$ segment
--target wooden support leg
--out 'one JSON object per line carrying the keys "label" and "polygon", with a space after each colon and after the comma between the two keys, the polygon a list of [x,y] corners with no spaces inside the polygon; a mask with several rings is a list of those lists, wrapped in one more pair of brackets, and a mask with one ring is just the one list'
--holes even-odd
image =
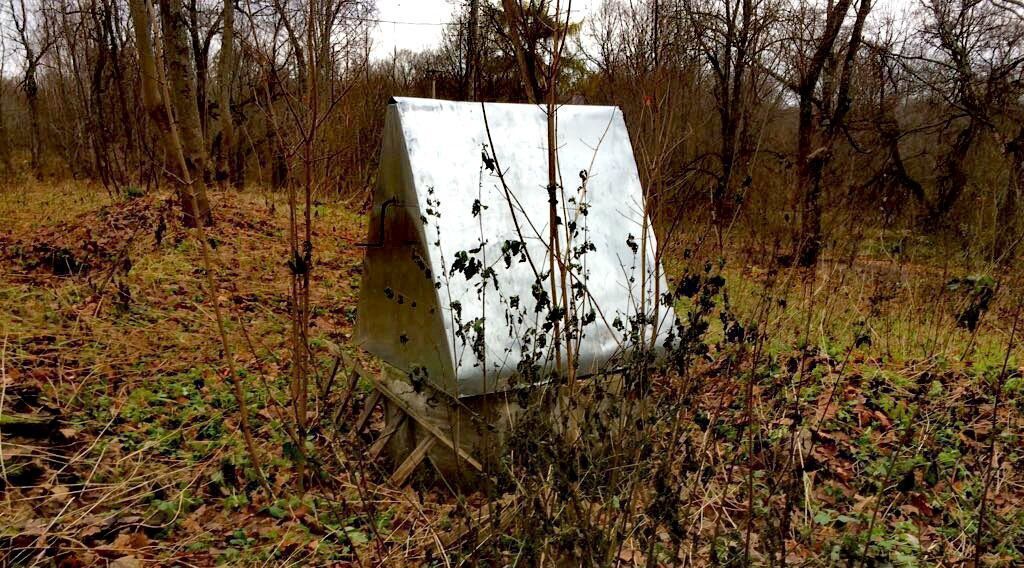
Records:
{"label": "wooden support leg", "polygon": [[382,395],[379,390],[375,389],[366,399],[364,409],[354,425],[354,431],[357,433],[362,431],[372,414],[373,410],[380,401]]}
{"label": "wooden support leg", "polygon": [[501,509],[496,528],[490,515],[481,511],[479,515],[468,520],[446,535],[441,537],[441,541],[445,547],[456,544],[470,533],[471,528],[478,528],[478,542],[482,543],[496,533],[503,533],[510,525],[520,508],[519,503],[512,499],[502,499],[499,503]]}
{"label": "wooden support leg", "polygon": [[484,471],[482,464],[457,444],[437,426],[426,418],[404,399],[396,394],[381,381],[377,381],[375,385],[378,392],[385,396],[414,421],[434,438],[455,452],[464,460],[479,471]]}
{"label": "wooden support leg", "polygon": [[437,440],[434,436],[428,434],[416,447],[410,455],[399,466],[391,476],[389,483],[398,487],[402,486],[415,469],[423,460],[427,453]]}
{"label": "wooden support leg", "polygon": [[406,421],[406,416],[403,414],[388,427],[373,444],[368,451],[369,460],[376,460],[385,447],[388,442],[391,438]]}

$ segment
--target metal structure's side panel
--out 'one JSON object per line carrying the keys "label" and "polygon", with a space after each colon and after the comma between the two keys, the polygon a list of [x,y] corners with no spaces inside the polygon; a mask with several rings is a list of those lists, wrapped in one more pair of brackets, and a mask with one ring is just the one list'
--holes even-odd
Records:
{"label": "metal structure's side panel", "polygon": [[361,347],[404,372],[427,378],[447,393],[457,394],[451,357],[434,282],[435,278],[424,241],[424,233],[401,124],[401,117],[394,105],[389,105],[386,117],[380,165],[368,230],[368,244],[364,260],[354,339]]}
{"label": "metal structure's side panel", "polygon": [[[517,266],[499,270],[500,289],[479,290],[480,276],[468,281],[462,273],[451,272],[457,255],[475,249],[485,240],[488,244],[482,249],[481,262],[499,258],[501,242],[517,238],[507,204],[499,198],[493,178],[483,168],[481,152],[488,139],[480,105],[420,99],[397,99],[419,204],[422,210],[432,210],[424,227],[431,258],[439,287],[438,294],[447,334],[451,339],[453,364],[458,383],[458,396],[469,396],[504,390],[519,358],[521,332],[527,327],[539,325],[534,321],[515,323],[512,329],[503,327],[510,297],[519,295],[525,308],[529,302],[531,316],[536,316],[528,289],[534,278],[519,272],[525,267]],[[495,108],[490,119],[503,145],[537,153],[530,163],[536,164],[543,157],[542,138],[523,138],[536,132],[535,105],[488,105]],[[486,354],[482,362],[473,349],[479,330],[472,322],[482,320],[486,323],[482,345]],[[517,129],[500,126],[518,118],[521,123]],[[485,205],[475,216],[473,203],[479,199]],[[532,255],[543,259],[543,247],[538,244]],[[506,110],[512,106],[519,107],[518,116],[510,115]],[[517,278],[527,282],[525,294]]]}
{"label": "metal structure's side panel", "polygon": [[[537,278],[530,264],[516,260],[507,268],[502,261],[502,244],[522,239],[536,268],[547,271],[548,222],[546,114],[536,105],[486,104],[486,120],[480,104],[414,99],[396,99],[419,209],[431,208],[441,214],[428,217],[425,240],[439,287],[438,293],[460,397],[504,390],[516,372],[525,348],[523,338],[544,325],[545,310],[537,310],[533,286]],[[668,290],[666,281],[655,260],[654,231],[647,227],[646,250],[639,250],[643,241],[643,194],[622,112],[613,107],[563,106],[558,113],[558,161],[565,195],[559,215],[563,222],[576,221],[584,234],[571,244],[561,240],[562,251],[589,241],[595,248],[581,259],[588,289],[581,310],[594,310],[599,316],[587,329],[579,353],[580,373],[598,372],[624,350],[624,332],[616,327],[616,319],[627,329],[642,305],[649,310],[657,301],[657,292]],[[487,266],[496,266],[495,286],[481,287],[481,278],[471,279],[451,270],[459,252],[471,254]],[[487,169],[481,159],[481,149],[492,144],[512,196],[510,201],[495,173]],[[659,347],[673,320],[671,310],[660,309],[657,343]],[[577,208],[580,201],[589,205],[585,217]]]}

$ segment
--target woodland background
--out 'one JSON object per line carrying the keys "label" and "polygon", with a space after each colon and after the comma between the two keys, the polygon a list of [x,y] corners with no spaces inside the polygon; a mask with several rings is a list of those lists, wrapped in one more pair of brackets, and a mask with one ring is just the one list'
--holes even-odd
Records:
{"label": "woodland background", "polygon": [[[1018,0],[919,0],[894,17],[870,0],[610,0],[584,19],[569,18],[569,0],[482,0],[463,3],[437,49],[370,57],[376,9],[370,0],[4,0],[0,10],[0,394],[4,562],[14,564],[266,563],[701,565],[1016,565],[1024,556],[1024,455],[1021,433],[1024,384],[1018,356],[1024,173],[1024,5]],[[471,496],[456,496],[426,479],[404,489],[387,486],[385,468],[364,458],[368,439],[345,429],[364,399],[364,385],[347,386],[346,369],[362,357],[349,346],[369,197],[375,178],[385,106],[392,95],[509,102],[610,104],[623,109],[667,272],[693,349],[682,365],[650,379],[659,418],[621,442],[627,465],[587,462],[582,448],[533,439],[514,482]]]}
{"label": "woodland background", "polygon": [[[612,2],[565,30],[571,36],[558,78],[561,100],[621,106],[633,135],[641,170],[661,216],[713,217],[718,226],[735,225],[759,236],[816,241],[837,238],[853,212],[859,228],[905,230],[914,235],[953,239],[973,258],[1011,263],[1020,234],[1017,222],[1024,153],[1021,100],[1021,6],[1012,0],[952,2],[930,0],[911,5],[896,19],[870,3],[732,2]],[[330,0],[307,10],[307,4],[240,2],[229,17],[221,4],[187,1],[139,9],[152,28],[139,32],[132,23],[132,2],[11,2],[5,7],[0,135],[0,163],[6,178],[98,180],[113,195],[160,184],[167,154],[158,142],[163,111],[157,99],[146,94],[144,54],[156,48],[189,79],[171,89],[188,156],[206,180],[279,189],[304,178],[300,147],[309,113],[317,114],[316,159],[311,168],[318,195],[361,201],[373,183],[384,105],[394,95],[517,102],[544,101],[553,23],[551,2],[483,4],[451,24],[439,49],[420,53],[400,52],[378,61],[370,58],[370,26],[375,25],[373,2]],[[222,49],[225,17],[233,19],[231,49]],[[307,109],[310,89],[317,92],[321,108]],[[154,45],[155,31],[164,37],[165,46]]]}

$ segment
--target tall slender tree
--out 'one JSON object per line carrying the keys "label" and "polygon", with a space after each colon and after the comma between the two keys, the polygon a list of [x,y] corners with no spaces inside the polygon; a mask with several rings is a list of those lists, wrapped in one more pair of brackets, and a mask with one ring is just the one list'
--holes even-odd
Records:
{"label": "tall slender tree", "polygon": [[31,169],[37,180],[42,178],[42,158],[43,146],[41,126],[38,73],[41,62],[53,44],[54,38],[42,17],[35,18],[27,11],[25,0],[9,0],[8,6],[13,27],[15,32],[13,36],[16,42],[20,44],[23,60],[23,66],[20,86],[27,102],[29,124]]}
{"label": "tall slender tree", "polygon": [[798,119],[796,167],[800,222],[795,239],[795,254],[798,265],[807,268],[817,265],[823,245],[821,193],[824,173],[833,157],[835,143],[844,131],[846,118],[852,106],[852,88],[856,58],[861,46],[865,21],[871,9],[871,0],[859,0],[853,23],[844,43],[840,41],[852,0],[837,0],[827,5],[824,12],[825,21],[820,33],[810,43],[811,51],[798,57],[792,87],[798,99]]}
{"label": "tall slender tree", "polygon": [[234,0],[224,0],[223,4],[222,19],[223,30],[218,64],[219,94],[218,100],[219,120],[221,132],[218,156],[218,180],[223,186],[229,178],[236,183],[240,183],[240,178],[231,163],[235,144],[234,126],[231,105],[231,97],[234,75],[235,62],[234,51]]}
{"label": "tall slender tree", "polygon": [[754,148],[752,114],[757,104],[768,92],[761,69],[768,64],[763,57],[774,26],[778,19],[778,6],[771,0],[685,0],[683,6],[698,45],[710,68],[719,129],[718,169],[712,194],[712,210],[720,246],[723,232],[733,219],[735,206],[740,188],[749,184],[750,166]]}
{"label": "tall slender tree", "polygon": [[[185,171],[178,171],[178,196],[185,224],[190,227],[213,222],[205,181],[206,156],[204,143],[199,130],[199,122],[190,70],[190,60],[185,42],[180,0],[161,0],[164,58],[167,64],[166,74],[161,68],[157,59],[153,31],[152,13],[148,0],[130,0],[129,5],[134,28],[140,69],[142,100],[153,126],[160,134],[164,151],[169,157],[171,165],[179,162],[172,158],[180,153],[183,157]],[[174,121],[181,135],[173,137],[171,126]],[[171,100],[164,100],[164,93],[168,93]]]}
{"label": "tall slender tree", "polygon": [[11,155],[10,138],[8,132],[4,104],[6,97],[7,82],[4,80],[7,60],[7,53],[6,44],[4,40],[3,34],[0,34],[0,165],[2,165],[5,173],[8,178],[12,178],[14,171]]}

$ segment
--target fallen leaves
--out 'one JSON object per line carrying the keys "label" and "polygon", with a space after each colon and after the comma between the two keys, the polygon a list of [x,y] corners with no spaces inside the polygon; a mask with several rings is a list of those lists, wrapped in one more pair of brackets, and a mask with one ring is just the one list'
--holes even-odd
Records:
{"label": "fallen leaves", "polygon": [[[100,292],[104,271],[112,268],[137,226],[152,222],[160,200],[135,200],[89,213],[80,221],[0,237],[0,263],[15,259],[20,272],[3,283],[14,291],[0,299],[13,324],[3,385],[5,416],[30,416],[38,436],[14,440],[5,428],[0,443],[7,479],[1,537],[19,539],[15,544],[53,555],[61,566],[117,565],[123,568],[180,561],[196,565],[306,559],[311,563],[345,562],[362,553],[365,559],[428,558],[450,538],[477,535],[486,501],[478,495],[457,503],[446,490],[398,492],[382,484],[373,464],[363,472],[332,468],[323,431],[315,431],[317,478],[303,500],[290,501],[297,480],[282,450],[281,416],[261,393],[278,391],[290,368],[284,346],[289,309],[284,266],[283,218],[235,193],[220,196],[211,237],[216,239],[223,295],[218,299],[230,315],[262,450],[273,458],[267,471],[274,498],[251,487],[252,474],[234,435],[235,415],[206,306],[192,242],[173,223],[159,243],[143,228],[129,249],[133,264],[124,281],[133,290],[131,307],[121,312],[112,305],[114,288]],[[993,436],[990,394],[973,361],[937,369],[934,361],[893,362],[855,352],[846,375],[839,376],[840,360],[813,348],[791,348],[778,355],[782,372],[803,372],[791,385],[783,374],[777,384],[755,385],[756,418],[748,421],[742,410],[744,398],[724,357],[698,370],[707,384],[692,403],[701,413],[682,424],[672,447],[689,446],[700,459],[690,467],[671,467],[671,476],[697,480],[679,492],[691,515],[683,524],[702,541],[693,547],[697,565],[711,555],[710,536],[744,523],[743,475],[752,466],[765,486],[794,473],[798,478],[795,508],[822,522],[797,530],[786,554],[790,565],[828,557],[830,545],[862,529],[876,509],[882,533],[917,527],[920,548],[932,559],[955,552],[943,535],[961,530],[970,522],[977,475]],[[350,333],[359,275],[359,253],[348,244],[361,239],[361,220],[346,214],[325,222],[316,247],[323,254],[314,271],[314,328],[328,353],[336,356]],[[1022,503],[1020,458],[997,452],[998,491],[992,491],[993,516],[1009,514]],[[646,565],[650,559],[638,538],[630,537],[616,556],[623,565]],[[1000,448],[1013,445],[1005,432],[1020,428],[1019,405],[1002,408]],[[74,276],[57,276],[47,259],[63,250],[81,266]],[[888,487],[878,489],[879,476],[901,446],[903,458]],[[597,522],[608,522],[621,505],[588,501]],[[794,439],[803,462],[789,470],[788,453],[770,454]],[[654,502],[648,487],[631,494],[634,508]],[[366,448],[355,444],[336,449],[345,460]],[[782,500],[779,493],[766,506],[774,522]],[[308,418],[329,416],[331,401],[326,400]],[[902,435],[908,422],[922,428],[904,444]],[[925,386],[908,420],[916,380]],[[671,550],[669,534],[657,526],[659,545]],[[756,454],[748,459],[744,452],[752,428]],[[502,517],[522,514],[503,500]],[[28,246],[33,239],[47,243],[39,249]],[[757,546],[766,546],[767,538],[755,534]],[[812,544],[802,548],[803,529]]]}

